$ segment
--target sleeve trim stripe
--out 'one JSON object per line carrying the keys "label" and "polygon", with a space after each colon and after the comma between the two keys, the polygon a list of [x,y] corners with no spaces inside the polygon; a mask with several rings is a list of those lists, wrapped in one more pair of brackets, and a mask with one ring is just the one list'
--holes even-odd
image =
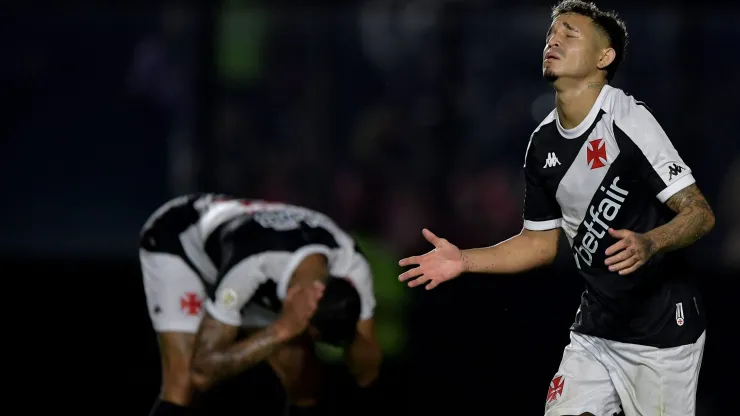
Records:
{"label": "sleeve trim stripe", "polygon": [[657,197],[660,202],[664,203],[671,197],[683,189],[695,183],[695,179],[692,174],[688,174],[679,179],[675,182],[664,189],[664,190],[657,194]]}
{"label": "sleeve trim stripe", "polygon": [[538,221],[524,220],[524,228],[529,230],[536,231],[541,231],[555,229],[561,227],[561,218],[556,219],[543,221]]}
{"label": "sleeve trim stripe", "polygon": [[277,289],[277,295],[280,300],[283,300],[287,294],[287,289],[293,273],[300,263],[308,256],[312,254],[323,254],[329,258],[330,253],[330,249],[323,245],[318,245],[314,244],[305,246],[296,251],[286,266],[283,274],[280,278]]}

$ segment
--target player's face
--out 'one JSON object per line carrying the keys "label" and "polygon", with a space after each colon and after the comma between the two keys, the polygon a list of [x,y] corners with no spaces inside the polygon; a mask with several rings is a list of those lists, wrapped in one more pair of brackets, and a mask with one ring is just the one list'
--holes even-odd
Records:
{"label": "player's face", "polygon": [[543,76],[551,82],[561,78],[585,78],[597,71],[600,51],[596,30],[588,17],[575,14],[567,14],[560,16],[553,21],[547,34],[545,47],[543,53]]}

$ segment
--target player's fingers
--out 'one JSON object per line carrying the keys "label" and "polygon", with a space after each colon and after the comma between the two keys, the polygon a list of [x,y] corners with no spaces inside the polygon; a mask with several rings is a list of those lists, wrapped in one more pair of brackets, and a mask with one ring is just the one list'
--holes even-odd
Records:
{"label": "player's fingers", "polygon": [[428,284],[426,285],[425,289],[427,290],[431,290],[438,286],[440,283],[440,282],[433,280]]}
{"label": "player's fingers", "polygon": [[612,256],[607,258],[605,261],[605,265],[610,266],[608,265],[613,265],[621,262],[627,259],[632,256],[632,255],[629,250],[623,250]]}
{"label": "player's fingers", "polygon": [[303,289],[301,285],[292,285],[294,286],[289,287],[287,292],[286,295],[286,300],[293,300],[303,292]]}
{"label": "player's fingers", "polygon": [[403,273],[398,277],[401,282],[405,281],[411,278],[418,276],[422,274],[422,272],[420,267],[416,267],[416,268],[411,269]]}
{"label": "player's fingers", "polygon": [[609,233],[612,237],[621,239],[626,237],[632,232],[628,230],[619,229],[621,230],[616,230],[612,228],[609,228],[608,231]]}
{"label": "player's fingers", "polygon": [[638,261],[637,263],[630,267],[619,271],[619,275],[627,275],[632,273],[639,269],[643,263],[642,261]]}
{"label": "player's fingers", "polygon": [[411,287],[416,287],[421,285],[424,284],[430,280],[429,278],[423,275],[412,281],[409,281],[408,286]]}
{"label": "player's fingers", "polygon": [[320,293],[314,292],[309,295],[308,303],[313,307],[313,305],[318,305],[319,302],[322,296],[322,294]]}
{"label": "player's fingers", "polygon": [[323,296],[325,288],[324,284],[321,282],[316,281],[311,288],[311,292],[313,296],[317,299],[319,299]]}
{"label": "player's fingers", "polygon": [[436,247],[438,247],[438,245],[441,241],[441,239],[429,230],[425,228],[425,229],[422,230],[422,233],[426,240]]}
{"label": "player's fingers", "polygon": [[606,249],[605,253],[608,257],[624,249],[630,244],[625,241],[627,240],[620,240],[615,243]]}
{"label": "player's fingers", "polygon": [[316,309],[318,306],[320,299],[312,294],[306,298],[303,303],[304,309],[308,310],[309,311]]}
{"label": "player's fingers", "polygon": [[419,264],[421,257],[422,256],[414,256],[406,258],[405,258],[399,261],[399,266],[403,267],[411,265],[415,265]]}
{"label": "player's fingers", "polygon": [[301,306],[300,310],[302,315],[308,315],[312,313],[317,307],[318,303],[313,299],[307,299]]}
{"label": "player's fingers", "polygon": [[638,262],[638,260],[635,256],[631,256],[625,260],[613,265],[609,267],[609,270],[613,272],[623,270],[633,266],[634,265]]}

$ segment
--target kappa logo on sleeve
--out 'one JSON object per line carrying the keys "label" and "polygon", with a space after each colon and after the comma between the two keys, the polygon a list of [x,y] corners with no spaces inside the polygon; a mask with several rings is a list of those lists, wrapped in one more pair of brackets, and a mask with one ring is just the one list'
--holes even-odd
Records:
{"label": "kappa logo on sleeve", "polygon": [[671,164],[668,169],[669,177],[669,181],[673,180],[674,176],[678,176],[679,174],[683,172],[684,168],[676,163]]}

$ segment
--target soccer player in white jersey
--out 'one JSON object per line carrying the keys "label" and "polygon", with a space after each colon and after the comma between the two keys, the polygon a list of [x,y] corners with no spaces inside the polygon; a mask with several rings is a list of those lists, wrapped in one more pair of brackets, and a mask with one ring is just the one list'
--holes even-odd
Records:
{"label": "soccer player in white jersey", "polygon": [[554,9],[543,52],[543,75],[556,91],[555,108],[532,133],[525,157],[525,183],[524,226],[519,234],[492,247],[464,250],[424,229],[423,235],[435,248],[428,253],[400,260],[400,266],[417,266],[398,276],[411,287],[425,285],[428,290],[465,272],[513,274],[551,263],[555,257],[558,238],[562,229],[570,244],[572,258],[587,286],[559,367],[549,387],[544,411],[547,416],[578,415],[612,416],[621,411],[630,416],[694,416],[698,376],[702,357],[706,324],[703,304],[691,276],[663,272],[674,252],[691,244],[714,228],[714,214],[696,184],[694,176],[646,105],[608,84],[623,58],[627,41],[626,26],[615,14],[602,12],[590,2],[562,1]]}
{"label": "soccer player in white jersey", "polygon": [[141,231],[140,258],[147,301],[153,326],[158,336],[162,361],[162,390],[150,416],[189,414],[194,394],[266,361],[283,384],[289,402],[288,415],[323,415],[320,367],[312,343],[317,340],[345,348],[346,362],[358,385],[355,391],[357,400],[371,400],[376,389],[381,359],[373,318],[375,303],[371,269],[352,238],[325,215],[297,206],[253,200],[241,200],[215,194],[194,194],[173,199],[154,212]]}

